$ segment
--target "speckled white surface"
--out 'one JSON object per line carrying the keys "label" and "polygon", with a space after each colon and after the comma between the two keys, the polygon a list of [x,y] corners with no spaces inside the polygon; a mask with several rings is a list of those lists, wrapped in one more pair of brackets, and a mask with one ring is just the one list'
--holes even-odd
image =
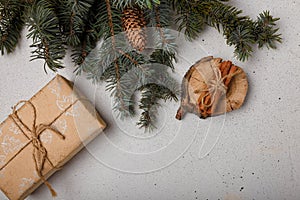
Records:
{"label": "speckled white surface", "polygon": [[[237,64],[244,68],[249,77],[250,88],[245,105],[238,111],[210,120],[199,120],[196,116],[188,115],[182,123],[173,119],[179,104],[173,102],[161,111],[162,124],[155,137],[140,139],[148,135],[134,129],[133,122],[123,123],[115,119],[111,111],[110,95],[104,91],[104,84],[96,87],[82,77],[76,78],[76,84],[91,100],[95,100],[96,107],[110,126],[104,134],[95,140],[76,156],[60,171],[49,179],[58,194],[57,199],[111,199],[130,200],[151,199],[155,200],[164,199],[169,200],[173,199],[246,200],[284,200],[300,200],[300,194],[300,67],[300,11],[300,2],[295,0],[277,1],[266,0],[242,1],[232,0],[231,4],[243,9],[245,14],[255,17],[260,11],[269,9],[273,15],[281,18],[279,24],[284,41],[277,50],[257,50],[251,59],[245,63],[237,62],[232,56],[232,49],[226,45],[222,37],[216,30],[208,28],[193,46],[181,41],[180,51],[184,56],[177,65],[178,76],[182,77],[190,64],[201,58],[203,53],[198,46],[202,46],[208,54],[233,60]],[[24,38],[14,54],[0,57],[0,104],[0,122],[11,112],[11,108],[19,99],[28,99],[53,77],[54,73],[44,74],[42,61],[29,62],[30,53],[29,42]],[[212,124],[222,126],[217,144],[206,157],[199,159],[199,150],[206,133],[215,133],[209,130]],[[31,200],[44,199],[52,199],[46,187],[42,186],[27,198]],[[59,72],[73,81],[75,78],[70,60],[66,59],[65,64],[70,66]],[[175,145],[167,145],[171,139]],[[1,193],[0,199],[6,199]]]}

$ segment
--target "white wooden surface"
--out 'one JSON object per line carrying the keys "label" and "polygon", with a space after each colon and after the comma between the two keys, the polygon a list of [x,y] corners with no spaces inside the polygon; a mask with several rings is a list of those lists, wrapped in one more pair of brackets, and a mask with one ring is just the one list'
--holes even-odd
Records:
{"label": "white wooden surface", "polygon": [[[57,199],[118,199],[122,200],[159,199],[181,199],[264,200],[300,200],[300,194],[300,65],[300,15],[299,10],[300,2],[295,0],[277,1],[266,0],[242,1],[234,0],[230,2],[243,10],[245,14],[255,17],[259,12],[268,9],[273,15],[282,18],[279,22],[280,30],[283,35],[283,42],[277,50],[264,50],[255,51],[254,56],[244,64],[233,59],[233,49],[227,46],[221,35],[215,29],[207,28],[197,42],[190,44],[180,40],[180,59],[176,67],[176,77],[180,80],[191,64],[207,54],[232,60],[246,71],[249,77],[250,88],[245,105],[238,111],[208,120],[201,120],[190,114],[180,123],[174,119],[178,104],[174,102],[164,106],[160,113],[161,124],[154,133],[148,135],[135,128],[133,119],[122,122],[112,113],[109,93],[105,92],[104,84],[97,86],[93,85],[83,77],[75,77],[70,59],[65,60],[66,69],[59,72],[74,82],[95,104],[97,108],[109,125],[108,129],[74,158],[60,171],[49,179],[58,194]],[[19,99],[28,99],[53,77],[55,73],[44,74],[43,63],[39,61],[30,62],[30,41],[25,40],[26,30],[24,36],[14,55],[0,57],[0,121],[4,120],[11,112],[11,108]],[[217,145],[205,156],[199,156],[200,147],[207,133],[212,147],[218,137]],[[52,199],[46,187],[42,186],[27,198],[31,200],[44,199]],[[6,199],[1,193],[0,199]]]}

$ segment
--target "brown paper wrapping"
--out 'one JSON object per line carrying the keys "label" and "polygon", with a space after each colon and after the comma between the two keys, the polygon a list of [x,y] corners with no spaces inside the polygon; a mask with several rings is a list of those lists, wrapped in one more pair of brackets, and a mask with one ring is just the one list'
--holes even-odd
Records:
{"label": "brown paper wrapping", "polygon": [[[49,177],[60,168],[77,153],[89,142],[103,130],[106,125],[89,101],[74,88],[72,83],[58,75],[28,101],[33,104],[36,109],[36,124],[44,124],[49,125],[65,136],[65,140],[61,138],[51,130],[47,129],[40,134],[40,140],[47,151],[47,159],[43,167],[42,173],[46,180]],[[32,134],[14,121],[11,114],[5,121],[0,124],[0,187],[3,193],[11,200],[20,199],[24,199],[40,185],[44,182],[40,178],[37,173],[33,156],[34,147],[30,139]],[[32,108],[27,101],[17,112],[19,118],[26,126],[31,127],[34,120],[34,113]],[[50,162],[56,167],[51,166]]]}

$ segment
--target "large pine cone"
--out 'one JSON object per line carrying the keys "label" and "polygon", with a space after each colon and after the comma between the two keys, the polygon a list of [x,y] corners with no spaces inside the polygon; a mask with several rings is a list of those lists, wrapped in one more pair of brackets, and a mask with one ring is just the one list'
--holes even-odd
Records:
{"label": "large pine cone", "polygon": [[124,9],[122,19],[123,28],[126,33],[127,38],[129,42],[133,48],[139,51],[143,51],[145,49],[146,45],[146,36],[145,29],[144,29],[147,23],[146,22],[143,10],[140,9],[135,7],[129,8]]}
{"label": "large pine cone", "polygon": [[248,86],[247,76],[241,68],[233,65],[231,61],[224,61],[220,58],[214,58],[211,56],[202,59],[192,66],[186,74],[182,82],[182,88],[181,105],[177,113],[176,118],[180,121],[186,112],[194,113],[195,114],[202,118],[223,114],[223,113],[232,111],[241,107],[247,94]]}

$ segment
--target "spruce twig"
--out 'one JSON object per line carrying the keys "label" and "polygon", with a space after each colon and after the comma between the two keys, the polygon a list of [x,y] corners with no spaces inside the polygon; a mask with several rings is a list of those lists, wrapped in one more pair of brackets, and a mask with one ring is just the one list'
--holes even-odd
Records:
{"label": "spruce twig", "polygon": [[[113,50],[116,51],[116,46],[115,35],[113,25],[112,13],[111,8],[110,1],[108,0],[106,0],[107,12],[109,21],[109,25],[111,34],[112,46]],[[114,63],[116,75],[116,84],[117,96],[121,101],[121,107],[125,106],[122,100],[120,89],[120,75],[118,63],[118,59],[116,57]]]}
{"label": "spruce twig", "polygon": [[12,53],[15,49],[18,43],[21,36],[21,32],[23,27],[25,23],[24,14],[24,6],[17,0],[0,0],[0,49],[2,56],[5,52],[8,53]]}
{"label": "spruce twig", "polygon": [[[183,0],[176,0],[172,2],[173,9],[177,10],[179,16],[176,21],[179,25],[179,30],[185,29],[185,34],[189,40],[194,40],[200,35],[206,24],[215,28],[224,35],[228,45],[236,47],[234,53],[237,58],[242,61],[247,60],[253,51],[252,46],[257,43],[260,48],[264,45],[271,48],[275,48],[277,42],[281,42],[281,35],[277,33],[278,31],[275,22],[279,20],[279,18],[274,18],[267,12],[261,13],[256,21],[253,20],[247,16],[243,16],[241,10],[217,0],[207,0],[201,1],[193,0],[189,1]],[[269,21],[270,24],[266,23],[266,24],[262,21]]]}
{"label": "spruce twig", "polygon": [[33,43],[30,47],[36,49],[32,51],[32,60],[41,59],[45,60],[44,68],[46,72],[46,66],[48,66],[51,70],[55,71],[58,69],[63,68],[62,61],[65,55],[65,50],[64,45],[61,34],[59,31],[59,25],[58,27],[59,22],[50,2],[45,0],[41,0],[33,4],[29,14],[31,19],[27,23],[29,28],[29,32],[27,38],[33,38]]}

